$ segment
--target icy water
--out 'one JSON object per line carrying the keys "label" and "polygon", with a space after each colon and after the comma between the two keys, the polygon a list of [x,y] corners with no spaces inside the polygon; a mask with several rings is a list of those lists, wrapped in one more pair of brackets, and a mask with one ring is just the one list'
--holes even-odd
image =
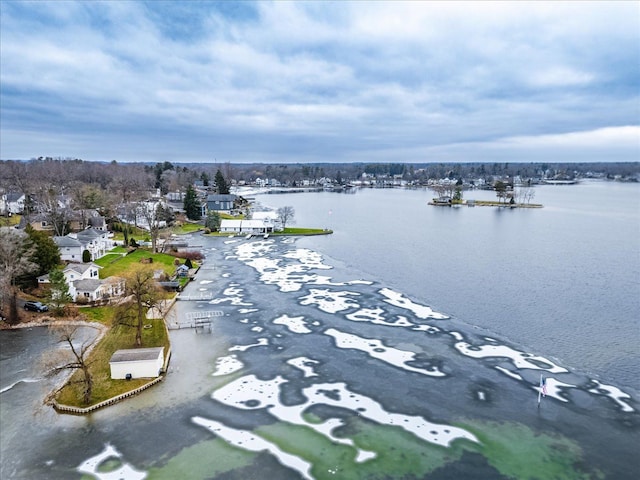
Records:
{"label": "icy water", "polygon": [[[167,321],[180,324],[196,312],[215,311],[212,334],[186,329],[171,331],[173,355],[167,380],[139,396],[86,417],[59,415],[37,403],[48,386],[38,378],[33,360],[50,346],[42,332],[0,332],[0,408],[1,478],[197,479],[456,478],[636,478],[639,470],[640,421],[637,384],[638,306],[638,186],[593,184],[584,189],[607,187],[603,196],[622,207],[598,214],[568,201],[581,191],[539,189],[535,200],[546,205],[544,210],[446,209],[427,207],[428,191],[361,191],[351,196],[325,193],[259,197],[264,204],[294,206],[299,225],[333,227],[334,236],[317,238],[191,238],[208,255],[195,281],[183,292],[193,300],[177,302]],[[546,376],[546,396],[537,407],[540,374]],[[594,294],[603,283],[609,290],[607,294]]]}

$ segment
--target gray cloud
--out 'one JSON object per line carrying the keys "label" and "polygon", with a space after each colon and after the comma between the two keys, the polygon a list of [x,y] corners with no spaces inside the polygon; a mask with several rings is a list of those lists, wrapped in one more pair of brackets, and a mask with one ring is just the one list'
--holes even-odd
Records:
{"label": "gray cloud", "polygon": [[547,161],[554,150],[557,161],[638,160],[640,133],[638,107],[640,22],[635,3],[582,3],[360,2],[346,3],[282,2],[247,4],[234,8],[224,3],[174,2],[2,2],[0,57],[2,159],[45,155],[75,156],[91,160],[117,160],[262,161],[294,162],[309,161],[490,161],[495,157],[509,157],[509,161]]}

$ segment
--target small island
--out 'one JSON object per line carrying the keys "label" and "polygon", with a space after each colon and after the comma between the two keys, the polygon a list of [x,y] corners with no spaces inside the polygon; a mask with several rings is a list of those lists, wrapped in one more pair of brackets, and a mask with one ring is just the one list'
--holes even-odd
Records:
{"label": "small island", "polygon": [[461,182],[450,184],[437,185],[431,188],[440,195],[436,198],[433,198],[428,204],[434,206],[455,207],[466,206],[471,207],[480,206],[484,206],[506,208],[543,208],[542,204],[530,203],[536,193],[531,186],[519,186],[500,181],[496,181],[491,188],[495,191],[498,201],[484,200],[467,200],[463,199],[463,191]]}

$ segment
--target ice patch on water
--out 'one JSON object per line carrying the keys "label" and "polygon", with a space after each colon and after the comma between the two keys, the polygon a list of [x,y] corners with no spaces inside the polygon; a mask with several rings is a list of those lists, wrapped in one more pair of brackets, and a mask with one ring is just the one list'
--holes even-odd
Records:
{"label": "ice patch on water", "polygon": [[260,310],[253,308],[255,309],[240,309],[239,308],[238,313],[244,314],[251,313],[259,311]]}
{"label": "ice patch on water", "polygon": [[423,331],[432,334],[437,333],[441,331],[442,330],[438,328],[433,326],[427,325],[418,325],[411,328],[411,330],[416,331]]}
{"label": "ice patch on water", "polygon": [[275,456],[281,464],[298,472],[305,479],[314,480],[310,473],[312,465],[308,462],[301,458],[283,451],[275,444],[247,431],[231,428],[219,422],[201,417],[192,417],[192,421],[196,424],[202,426],[234,446],[247,450],[255,452],[259,452],[266,451]]}
{"label": "ice patch on water", "polygon": [[251,348],[261,346],[265,346],[269,344],[269,342],[267,338],[260,338],[257,343],[248,345],[237,345],[232,347],[227,350],[232,351],[245,351]]}
{"label": "ice patch on water", "polygon": [[215,365],[215,370],[212,376],[222,376],[230,374],[235,372],[243,368],[244,364],[239,360],[235,354],[234,354],[218,358]]}
{"label": "ice patch on water", "polygon": [[[553,373],[566,373],[569,371],[555,364],[551,361],[541,356],[536,356],[516,350],[505,345],[472,345],[463,341],[458,341],[454,346],[461,354],[474,358],[493,358],[497,357],[510,359],[517,368],[522,369],[544,370]],[[456,332],[451,332],[451,335],[458,339],[460,335]],[[549,365],[546,367],[540,366],[539,363]]]}
{"label": "ice patch on water", "polygon": [[264,328],[259,326],[255,326],[251,328],[251,331],[259,333],[263,331],[264,329]]}
{"label": "ice patch on water", "polygon": [[298,357],[287,360],[287,363],[303,371],[305,379],[307,377],[318,376],[313,367],[314,364],[319,364],[319,362],[315,360],[305,357]]}
{"label": "ice patch on water", "polygon": [[[563,402],[568,402],[568,400],[564,398],[559,394],[563,392],[563,389],[570,388],[578,388],[574,385],[561,382],[551,377],[545,377],[546,389],[546,393],[545,397],[551,397]],[[541,392],[541,386],[536,386],[532,388],[537,392]]]}
{"label": "ice patch on water", "polygon": [[[341,419],[332,418],[320,423],[310,423],[305,420],[303,413],[309,406],[321,404],[350,410],[363,417],[381,424],[397,426],[428,442],[447,447],[456,439],[466,439],[474,442],[478,441],[473,434],[461,428],[429,422],[422,417],[391,413],[384,410],[381,405],[369,397],[350,391],[344,383],[324,383],[312,385],[302,390],[303,395],[307,398],[307,402],[297,405],[284,405],[279,402],[280,385],[288,381],[279,376],[271,380],[260,380],[252,374],[236,380],[215,391],[211,396],[216,400],[227,405],[246,410],[264,409],[280,420],[309,427],[326,436],[335,442],[350,445],[356,448],[352,440],[334,436],[333,431],[344,423]],[[368,455],[359,454],[358,458],[366,459]]]}
{"label": "ice patch on water", "polygon": [[347,319],[352,321],[378,323],[386,324],[384,317],[385,311],[380,307],[376,307],[374,308],[363,308],[353,313],[346,315]]}
{"label": "ice patch on water", "polygon": [[286,326],[291,332],[301,334],[306,334],[313,332],[307,326],[303,316],[294,317],[290,317],[286,314],[273,320],[274,324]]}
{"label": "ice patch on water", "polygon": [[353,313],[348,314],[345,316],[348,320],[358,322],[367,322],[378,325],[407,328],[408,327],[413,327],[412,330],[421,331],[419,330],[427,331],[433,327],[426,326],[413,323],[404,316],[398,315],[396,321],[385,321],[385,310],[380,307],[376,307],[374,308],[363,308]]}
{"label": "ice patch on water", "polygon": [[598,380],[592,379],[591,381],[597,385],[588,391],[597,395],[603,395],[609,397],[621,407],[622,411],[627,412],[632,412],[636,411],[626,402],[631,399],[631,396],[618,388],[617,387],[600,383]]}
{"label": "ice patch on water", "polygon": [[334,338],[337,347],[345,349],[351,348],[366,352],[372,357],[405,370],[419,373],[430,376],[441,377],[446,375],[437,368],[433,366],[428,369],[413,367],[407,364],[408,362],[415,361],[415,353],[398,349],[384,345],[380,340],[365,338],[339,331],[335,329],[328,329],[324,333]]}
{"label": "ice patch on water", "polygon": [[[273,251],[274,245],[263,242],[239,245],[236,250],[239,259],[256,270],[260,276],[260,282],[277,285],[281,291],[286,292],[298,291],[306,284],[341,286],[348,284],[333,282],[330,277],[307,273],[312,269],[316,270],[320,269],[325,270],[334,268],[323,263],[321,254],[308,249],[300,249],[288,251],[279,258],[269,258],[265,256]],[[363,281],[354,281],[349,283],[366,283]],[[290,262],[285,263],[283,259]]]}
{"label": "ice patch on water", "polygon": [[147,478],[147,472],[137,470],[125,462],[117,471],[103,472],[99,472],[99,466],[106,460],[114,457],[120,460],[123,456],[112,446],[107,444],[102,452],[97,455],[90,458],[77,467],[77,471],[84,474],[92,475],[100,480],[141,480]]}
{"label": "ice patch on water", "polygon": [[383,288],[377,292],[387,298],[384,301],[397,307],[409,310],[414,313],[415,316],[421,319],[433,318],[434,319],[448,319],[449,317],[443,314],[435,312],[428,306],[415,303],[400,293],[387,288]]}
{"label": "ice patch on water", "polygon": [[223,292],[224,298],[218,298],[214,299],[209,302],[211,304],[218,304],[228,302],[232,305],[241,306],[252,306],[252,303],[244,302],[242,294],[244,290],[242,288],[238,288],[237,284],[233,284],[225,289]]}
{"label": "ice patch on water", "polygon": [[311,289],[309,295],[300,297],[300,305],[317,305],[319,309],[329,313],[335,313],[352,308],[358,308],[359,304],[352,300],[349,296],[359,296],[359,293],[347,291],[338,291],[334,292],[329,290]]}
{"label": "ice patch on water", "polygon": [[497,366],[493,367],[499,371],[512,378],[520,381],[524,381],[523,380],[522,376],[503,367]]}
{"label": "ice patch on water", "polygon": [[298,260],[302,264],[310,268],[323,269],[332,269],[333,267],[324,264],[322,260],[322,256],[317,252],[307,249],[302,248],[290,251],[281,256],[285,258],[294,259]]}

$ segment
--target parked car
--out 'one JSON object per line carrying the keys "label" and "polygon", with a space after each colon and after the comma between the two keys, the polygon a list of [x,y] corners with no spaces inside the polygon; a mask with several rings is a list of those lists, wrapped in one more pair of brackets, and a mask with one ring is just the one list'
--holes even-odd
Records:
{"label": "parked car", "polygon": [[29,311],[42,312],[48,311],[49,309],[47,305],[40,303],[42,302],[37,302],[27,301],[24,305],[24,309]]}

